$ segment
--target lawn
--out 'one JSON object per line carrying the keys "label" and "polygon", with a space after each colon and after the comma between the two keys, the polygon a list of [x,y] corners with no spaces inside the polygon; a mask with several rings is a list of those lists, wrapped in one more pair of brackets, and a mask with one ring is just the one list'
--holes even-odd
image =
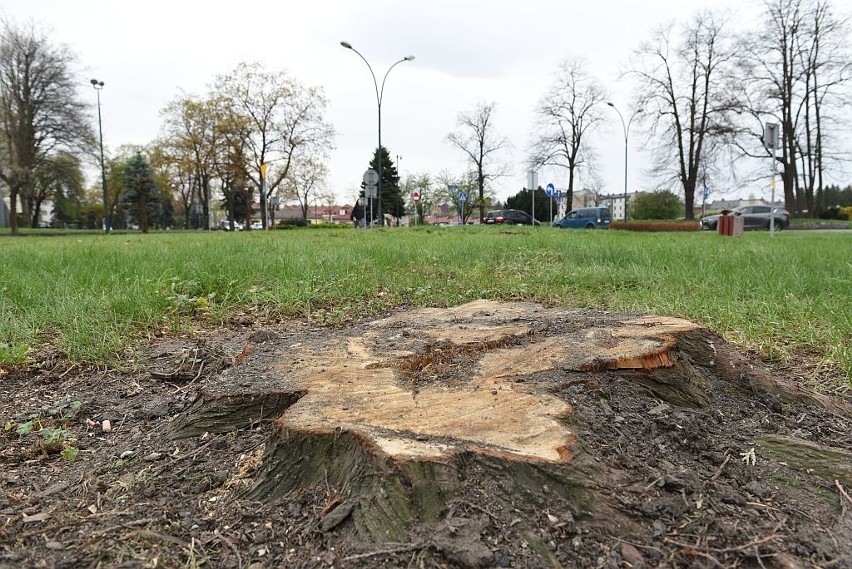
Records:
{"label": "lawn", "polygon": [[554,305],[681,316],[707,325],[742,348],[755,350],[773,361],[814,354],[836,372],[840,384],[822,387],[831,391],[852,389],[852,237],[849,233],[786,231],[771,237],[765,232],[751,232],[739,238],[724,238],[712,233],[645,233],[485,227],[419,228],[403,229],[308,229],[270,232],[216,233],[177,232],[149,234],[1,237],[0,248],[0,364],[21,364],[43,350],[58,350],[72,361],[121,366],[133,360],[134,349],[155,333],[186,333],[196,326],[222,324],[232,319],[303,318],[322,326],[375,315],[402,306],[450,306],[479,298],[534,301]]}

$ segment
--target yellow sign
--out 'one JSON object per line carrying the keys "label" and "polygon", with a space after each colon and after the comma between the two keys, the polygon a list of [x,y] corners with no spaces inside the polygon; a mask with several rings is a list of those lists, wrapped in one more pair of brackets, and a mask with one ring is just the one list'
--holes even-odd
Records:
{"label": "yellow sign", "polygon": [[260,166],[260,173],[262,178],[265,178],[266,176],[266,163],[262,163]]}
{"label": "yellow sign", "polygon": [[772,178],[770,182],[771,189],[774,190],[776,189],[776,182],[775,178]]}

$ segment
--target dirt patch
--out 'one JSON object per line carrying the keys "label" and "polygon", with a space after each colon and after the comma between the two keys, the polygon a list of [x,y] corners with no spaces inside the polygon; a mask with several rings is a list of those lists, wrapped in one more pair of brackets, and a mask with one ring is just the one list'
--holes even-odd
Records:
{"label": "dirt patch", "polygon": [[316,329],[292,322],[259,330],[215,330],[188,339],[159,339],[137,375],[58,366],[54,360],[0,376],[0,417],[7,427],[0,435],[0,567],[158,566],[265,567],[833,567],[851,566],[852,508],[849,465],[852,431],[848,400],[815,396],[744,356],[698,325],[672,319],[549,309],[527,304],[474,303],[453,309],[406,312],[340,330]]}

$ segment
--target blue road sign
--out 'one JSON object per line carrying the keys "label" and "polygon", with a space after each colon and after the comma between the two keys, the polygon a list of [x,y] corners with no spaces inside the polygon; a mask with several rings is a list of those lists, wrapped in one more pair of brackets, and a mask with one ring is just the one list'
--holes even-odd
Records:
{"label": "blue road sign", "polygon": [[554,184],[550,183],[548,183],[546,187],[546,194],[548,197],[552,197],[555,190]]}
{"label": "blue road sign", "polygon": [[467,193],[463,192],[459,192],[458,195],[458,199],[460,203],[464,203],[468,200],[468,196]]}
{"label": "blue road sign", "polygon": [[557,201],[561,201],[562,197],[562,190],[560,189],[556,191],[556,199]]}

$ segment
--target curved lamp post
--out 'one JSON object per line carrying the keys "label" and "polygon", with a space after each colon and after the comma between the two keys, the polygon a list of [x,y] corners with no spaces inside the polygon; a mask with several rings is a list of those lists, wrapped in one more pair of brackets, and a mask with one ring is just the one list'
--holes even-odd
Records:
{"label": "curved lamp post", "polygon": [[613,108],[621,119],[623,130],[625,144],[624,165],[624,221],[627,221],[628,184],[628,141],[630,126],[635,117],[639,114],[643,112],[642,108],[636,109],[626,124],[622,115],[616,106],[611,102],[607,102],[607,105]]}
{"label": "curved lamp post", "polygon": [[90,82],[97,93],[98,121],[99,126],[100,148],[100,157],[102,180],[103,206],[104,208],[102,224],[104,233],[108,233],[111,229],[109,216],[107,186],[105,173],[104,152],[102,125],[100,96],[100,92],[104,86],[104,82],[93,78]]}
{"label": "curved lamp post", "polygon": [[381,108],[385,83],[388,75],[395,66],[406,61],[413,61],[416,57],[412,55],[406,56],[389,67],[385,74],[380,89],[375,75],[371,66],[365,57],[348,42],[341,40],[340,45],[356,53],[366,64],[371,74],[373,80],[377,98],[378,112],[378,146],[376,155],[376,159],[379,176],[377,184],[378,204],[378,213],[380,226],[384,224],[384,219],[382,209],[382,170],[381,151],[382,147],[381,140]]}

